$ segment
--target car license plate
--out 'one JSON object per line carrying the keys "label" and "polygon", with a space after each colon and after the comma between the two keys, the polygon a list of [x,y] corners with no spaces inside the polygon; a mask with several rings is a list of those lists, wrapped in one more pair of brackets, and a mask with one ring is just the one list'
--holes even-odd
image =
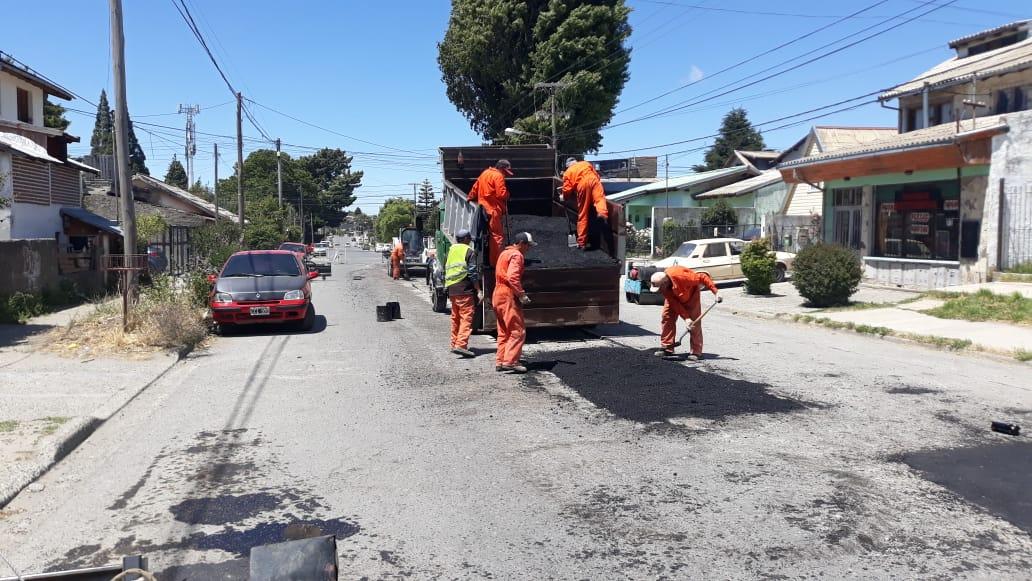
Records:
{"label": "car license plate", "polygon": [[265,306],[250,307],[250,316],[268,316],[270,312],[269,307]]}

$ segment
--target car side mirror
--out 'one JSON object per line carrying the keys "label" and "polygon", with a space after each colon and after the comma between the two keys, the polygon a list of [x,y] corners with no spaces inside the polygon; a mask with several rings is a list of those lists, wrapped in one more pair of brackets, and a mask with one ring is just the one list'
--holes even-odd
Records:
{"label": "car side mirror", "polygon": [[208,283],[213,284],[217,283],[217,275],[213,274],[208,274],[206,278],[207,278]]}
{"label": "car side mirror", "polygon": [[319,272],[317,271],[309,271],[307,276],[309,280],[311,280],[319,277]]}

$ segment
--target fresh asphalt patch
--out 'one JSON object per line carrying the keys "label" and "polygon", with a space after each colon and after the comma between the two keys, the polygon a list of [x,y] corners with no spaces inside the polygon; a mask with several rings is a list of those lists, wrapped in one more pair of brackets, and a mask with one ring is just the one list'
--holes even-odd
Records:
{"label": "fresh asphalt patch", "polygon": [[925,478],[947,489],[963,499],[999,517],[1032,534],[1032,496],[1027,491],[1032,478],[1032,441],[1023,439],[1018,441],[986,444],[981,446],[924,451],[902,454],[898,459],[918,472]]}
{"label": "fresh asphalt patch", "polygon": [[[786,413],[809,409],[802,402],[772,394],[768,385],[725,377],[696,368],[663,361],[651,354],[625,347],[593,347],[551,352],[539,351],[534,352],[532,369],[547,369],[568,387],[596,406],[620,418],[643,423],[659,422],[682,417],[721,420],[740,415]],[[531,386],[535,380],[532,373],[525,381]]]}

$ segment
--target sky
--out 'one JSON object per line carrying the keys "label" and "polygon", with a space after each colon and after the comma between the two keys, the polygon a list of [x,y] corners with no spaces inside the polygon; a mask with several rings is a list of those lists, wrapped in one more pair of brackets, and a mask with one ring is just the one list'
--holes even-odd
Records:
{"label": "sky", "polygon": [[[701,159],[725,112],[743,106],[771,149],[786,148],[804,136],[811,125],[895,126],[896,113],[864,98],[785,120],[780,119],[887,88],[916,76],[951,56],[948,41],[1032,15],[1028,0],[786,0],[776,3],[754,0],[627,0],[632,28],[630,76],[596,158],[668,154],[670,176],[684,175]],[[475,145],[483,141],[448,100],[436,61],[437,47],[447,28],[450,5],[446,0],[184,0],[232,86],[244,94],[260,130],[244,119],[245,152],[271,147],[262,134],[283,140],[283,150],[296,157],[322,147],[339,147],[354,155],[353,169],[366,172],[355,206],[374,214],[387,197],[412,194],[412,184],[428,178],[439,192],[438,146]],[[235,111],[233,95],[170,0],[124,0],[128,104],[151,173],[162,178],[174,153],[182,159],[185,117],[177,113],[180,105],[198,105],[196,176],[210,185],[214,171],[213,144],[219,144],[219,177],[231,176],[235,159]],[[107,0],[47,0],[48,34],[38,26],[8,26],[0,42],[0,51],[7,52],[81,97],[68,103],[69,132],[83,139],[69,148],[72,155],[88,154],[97,100],[103,88],[113,97]],[[38,22],[41,16],[36,2],[17,2],[3,7],[8,22]],[[639,119],[671,107],[682,108],[651,119]],[[807,63],[811,58],[838,49],[835,54]]]}

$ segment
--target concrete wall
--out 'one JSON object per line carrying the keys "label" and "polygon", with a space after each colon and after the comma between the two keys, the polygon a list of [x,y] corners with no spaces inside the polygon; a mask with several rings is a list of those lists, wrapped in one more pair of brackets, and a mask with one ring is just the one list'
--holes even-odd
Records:
{"label": "concrete wall", "polygon": [[53,240],[17,240],[13,241],[0,241],[0,294],[5,295],[20,291],[29,292],[38,292],[45,288],[57,286],[59,280],[57,243]]}
{"label": "concrete wall", "polygon": [[[1006,254],[1002,257],[999,244],[1001,220],[1000,203],[1001,196],[1000,185],[1002,180],[1004,188],[1003,194],[1009,197],[1012,203],[1032,204],[1032,111],[1006,115],[1009,132],[994,137],[992,141],[992,157],[986,190],[981,238],[985,245],[985,259],[988,269],[993,272],[1001,262],[1006,262],[1016,255],[1032,255],[1032,248],[1011,245],[1003,250]],[[1029,228],[1029,223],[1014,223],[1003,226],[1012,230]],[[1011,240],[1022,240],[1012,236]]]}
{"label": "concrete wall", "polygon": [[0,119],[17,122],[17,89],[21,88],[30,91],[32,103],[32,125],[43,127],[43,103],[44,97],[42,89],[31,85],[5,72],[0,72]]}
{"label": "concrete wall", "polygon": [[[981,231],[979,235],[978,258],[972,259],[960,258],[960,274],[961,284],[981,283],[989,280],[991,270],[987,253],[987,229],[994,237],[996,230],[995,226],[987,228],[984,218],[984,211],[988,186],[988,176],[966,176],[961,178],[961,205],[960,214],[961,224],[967,221],[976,220],[981,221]],[[960,242],[963,248],[964,242],[962,238]]]}
{"label": "concrete wall", "polygon": [[9,240],[36,239],[53,238],[55,233],[63,231],[63,224],[60,214],[61,205],[43,205],[23,203],[12,203],[11,227]]}

